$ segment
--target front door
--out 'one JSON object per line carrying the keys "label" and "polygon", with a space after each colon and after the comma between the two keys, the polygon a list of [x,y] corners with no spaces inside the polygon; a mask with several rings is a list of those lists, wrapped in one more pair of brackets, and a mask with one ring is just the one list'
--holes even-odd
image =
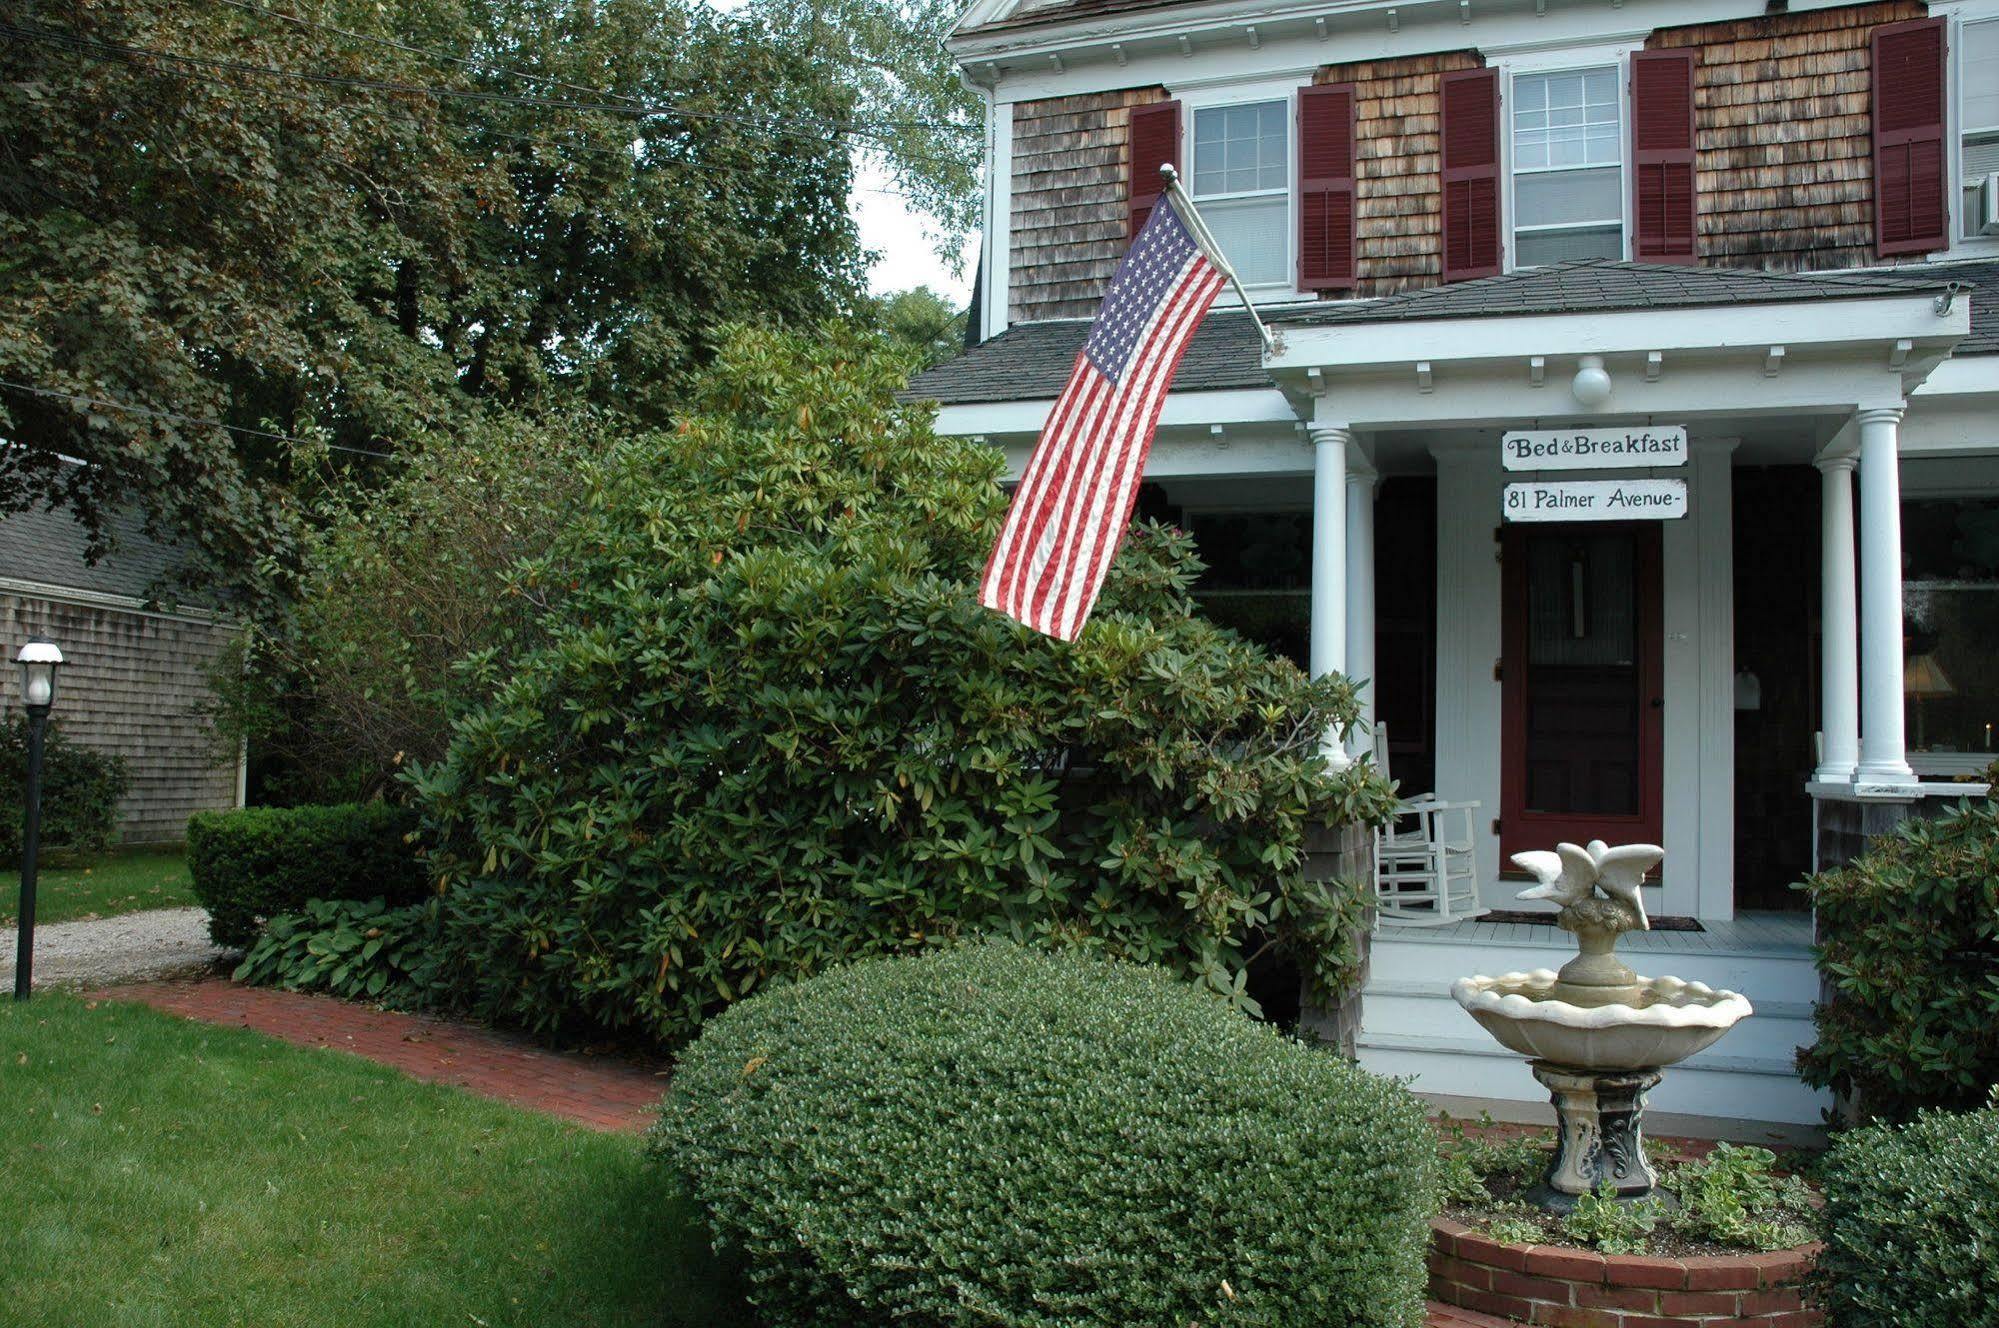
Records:
{"label": "front door", "polygon": [[1662,681],[1660,531],[1656,523],[1507,526],[1502,537],[1504,605],[1501,843],[1503,855],[1599,838],[1612,842],[1661,842]]}

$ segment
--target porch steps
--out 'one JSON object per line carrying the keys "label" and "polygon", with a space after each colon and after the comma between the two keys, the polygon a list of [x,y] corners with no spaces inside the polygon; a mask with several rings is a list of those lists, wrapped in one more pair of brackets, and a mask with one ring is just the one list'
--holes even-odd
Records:
{"label": "porch steps", "polygon": [[[1548,1097],[1519,1057],[1489,1038],[1449,996],[1450,984],[1461,975],[1557,967],[1574,953],[1566,935],[1523,926],[1487,929],[1475,939],[1434,933],[1412,938],[1385,931],[1375,936],[1370,979],[1364,991],[1358,1050],[1361,1063],[1374,1072],[1411,1078],[1416,1092],[1544,1105]],[[1814,1040],[1811,1009],[1819,984],[1808,950],[1802,945],[1722,945],[1693,936],[1635,949],[1624,956],[1642,975],[1665,973],[1743,992],[1756,1010],[1713,1048],[1673,1068],[1648,1099],[1657,1111],[1790,1124],[1817,1124],[1830,1098],[1801,1084],[1794,1072],[1795,1049]]]}

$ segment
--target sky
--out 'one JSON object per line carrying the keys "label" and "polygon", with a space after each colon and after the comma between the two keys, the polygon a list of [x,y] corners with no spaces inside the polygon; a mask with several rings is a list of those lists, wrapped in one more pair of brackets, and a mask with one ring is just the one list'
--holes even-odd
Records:
{"label": "sky", "polygon": [[909,209],[899,195],[892,193],[892,182],[881,168],[865,162],[859,171],[850,204],[863,247],[875,253],[868,277],[873,294],[884,294],[927,284],[959,308],[968,304],[977,247],[976,232],[962,236],[963,264],[956,276],[925,232],[924,220]]}

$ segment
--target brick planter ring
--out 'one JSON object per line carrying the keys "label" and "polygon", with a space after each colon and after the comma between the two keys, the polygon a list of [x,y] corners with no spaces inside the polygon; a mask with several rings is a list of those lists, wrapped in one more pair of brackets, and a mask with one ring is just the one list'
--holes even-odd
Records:
{"label": "brick planter ring", "polygon": [[1823,1313],[1806,1308],[1803,1285],[1820,1246],[1756,1254],[1678,1258],[1605,1255],[1586,1250],[1497,1242],[1454,1220],[1433,1219],[1429,1261],[1431,1298],[1447,1304],[1553,1328],[1820,1328]]}

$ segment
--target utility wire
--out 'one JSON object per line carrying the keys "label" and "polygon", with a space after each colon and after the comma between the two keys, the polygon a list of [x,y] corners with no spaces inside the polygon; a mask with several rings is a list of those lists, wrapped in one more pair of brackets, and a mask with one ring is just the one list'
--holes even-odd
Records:
{"label": "utility wire", "polygon": [[117,401],[74,394],[0,378],[0,388],[8,388],[36,395],[143,416],[219,428],[240,434],[312,447],[320,447],[383,459],[396,459],[395,454],[228,424],[220,420],[155,409]]}
{"label": "utility wire", "polygon": [[[212,56],[192,56],[158,49],[105,41],[52,29],[0,24],[0,34],[91,52],[140,57],[257,76],[293,79],[311,83],[427,97],[650,118],[668,116],[738,124],[767,131],[788,123],[718,112],[697,111],[668,104],[594,102],[397,82],[390,80],[289,69]],[[880,127],[922,127],[959,132],[976,132],[977,126],[939,122],[878,122],[817,120],[787,122],[809,125],[829,138],[843,134],[866,137]]]}

